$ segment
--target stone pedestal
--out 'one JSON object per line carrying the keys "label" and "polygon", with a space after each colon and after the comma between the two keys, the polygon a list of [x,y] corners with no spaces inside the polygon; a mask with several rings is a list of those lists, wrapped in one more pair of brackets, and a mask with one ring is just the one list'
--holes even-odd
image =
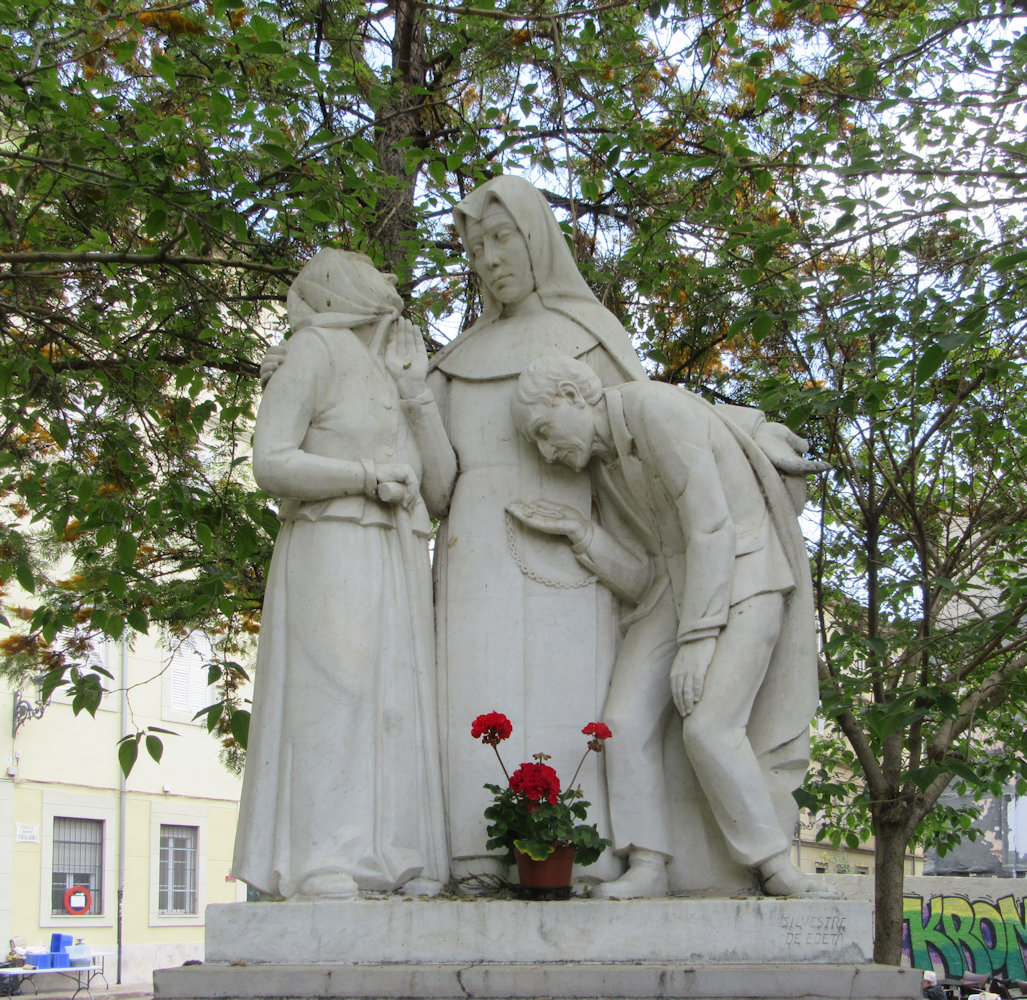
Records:
{"label": "stone pedestal", "polygon": [[306,903],[229,904],[207,908],[206,965],[154,972],[156,1000],[252,1000],[256,998],[479,998],[493,1000],[533,998],[754,998],[896,1000],[920,997],[920,972],[871,964],[872,919],[870,903],[852,901],[757,898],[547,902],[424,900],[389,899]]}

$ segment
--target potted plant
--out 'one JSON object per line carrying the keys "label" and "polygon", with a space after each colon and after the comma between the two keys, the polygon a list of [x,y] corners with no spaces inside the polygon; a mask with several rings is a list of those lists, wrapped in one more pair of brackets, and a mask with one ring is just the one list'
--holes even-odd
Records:
{"label": "potted plant", "polygon": [[600,837],[595,824],[586,822],[589,803],[575,782],[589,752],[603,753],[605,741],[613,735],[605,723],[591,722],[581,730],[588,738],[585,751],[566,789],[562,789],[556,770],[545,762],[551,759],[546,753],[534,753],[532,762],[522,763],[511,775],[499,754],[498,744],[512,735],[513,728],[509,719],[501,713],[492,712],[477,716],[472,725],[472,737],[492,747],[507,780],[507,787],[488,783],[484,787],[493,794],[493,801],[483,812],[489,823],[487,849],[505,849],[508,862],[517,861],[522,895],[528,898],[568,898],[573,862],[586,866],[595,862],[610,841]]}

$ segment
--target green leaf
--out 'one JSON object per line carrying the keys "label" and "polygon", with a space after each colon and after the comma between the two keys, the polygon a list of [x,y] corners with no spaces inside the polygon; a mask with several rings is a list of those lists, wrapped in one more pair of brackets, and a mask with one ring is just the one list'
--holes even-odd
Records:
{"label": "green leaf", "polygon": [[29,593],[34,593],[36,585],[34,575],[29,564],[20,561],[15,568],[15,574],[19,584],[23,589]]}
{"label": "green leaf", "polygon": [[60,448],[66,448],[70,440],[71,434],[68,424],[64,420],[55,419],[49,425],[49,431]]}
{"label": "green leaf", "polygon": [[157,736],[150,732],[146,737],[146,748],[150,756],[155,762],[159,763],[162,757],[164,748],[162,740]]}
{"label": "green leaf", "polygon": [[856,90],[860,93],[868,93],[874,85],[876,81],[876,70],[872,67],[867,67],[860,71],[856,76],[855,85]]}
{"label": "green leaf", "polygon": [[230,720],[230,728],[233,736],[237,740],[241,747],[246,748],[248,744],[248,738],[250,719],[250,714],[247,710],[237,709],[232,712]]}
{"label": "green leaf", "polygon": [[916,366],[915,378],[916,384],[921,384],[935,374],[945,361],[946,355],[944,350],[937,344],[932,344],[922,354]]}
{"label": "green leaf", "polygon": [[208,732],[213,732],[220,720],[225,707],[222,702],[219,702],[197,712],[194,717],[196,719],[205,716],[205,721]]}
{"label": "green leaf", "polygon": [[921,791],[926,791],[933,781],[942,773],[942,769],[935,765],[929,765],[910,772],[908,776]]}
{"label": "green leaf", "polygon": [[156,53],[151,56],[151,69],[158,76],[171,88],[176,87],[176,74],[175,65],[172,60],[161,54]]}
{"label": "green leaf", "polygon": [[857,219],[856,215],[851,212],[844,212],[839,218],[832,230],[835,233],[850,228],[856,223]]}
{"label": "green leaf", "polygon": [[961,778],[969,784],[973,785],[977,783],[979,775],[977,770],[967,763],[955,758],[948,758],[943,763],[944,769],[950,772],[958,778]]}
{"label": "green leaf", "polygon": [[48,671],[44,676],[41,691],[41,697],[44,702],[48,702],[54,691],[65,684],[65,679],[66,667],[61,666]]}
{"label": "green leaf", "polygon": [[119,743],[118,752],[118,757],[120,766],[125,777],[129,776],[135,764],[138,757],[140,739],[142,734],[136,734],[124,737]]}
{"label": "green leaf", "polygon": [[263,42],[271,40],[277,35],[277,28],[273,23],[267,20],[259,14],[254,12],[250,14],[248,25],[253,31],[259,41]]}
{"label": "green leaf", "polygon": [[208,525],[202,522],[196,523],[196,532],[197,540],[204,549],[211,550],[214,548],[214,541],[212,532]]}
{"label": "green leaf", "polygon": [[351,141],[354,152],[360,157],[367,160],[369,163],[376,164],[378,159],[376,149],[365,139],[359,135],[354,135]]}
{"label": "green leaf", "polygon": [[129,532],[122,531],[118,536],[117,540],[116,557],[119,566],[126,569],[134,567],[137,550],[137,541],[134,535]]}
{"label": "green leaf", "polygon": [[76,676],[72,685],[69,690],[72,696],[72,711],[77,716],[83,710],[87,711],[89,715],[94,717],[102,699],[103,691],[98,678],[94,673],[84,676]]}
{"label": "green leaf", "polygon": [[888,646],[887,641],[878,635],[877,637],[872,637],[867,640],[867,645],[873,653],[880,657],[885,657],[888,652]]}
{"label": "green leaf", "polygon": [[535,840],[518,839],[514,841],[514,846],[523,853],[527,855],[535,861],[543,861],[551,854],[554,849],[554,845],[545,843]]}
{"label": "green leaf", "polygon": [[1019,266],[1027,261],[1027,250],[1020,250],[1009,254],[1002,255],[996,258],[992,266],[996,272],[1003,274]]}

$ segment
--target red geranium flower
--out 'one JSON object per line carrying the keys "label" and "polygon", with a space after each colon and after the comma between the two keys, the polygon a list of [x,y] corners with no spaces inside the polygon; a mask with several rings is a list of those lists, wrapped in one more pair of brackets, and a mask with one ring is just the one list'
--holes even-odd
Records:
{"label": "red geranium flower", "polygon": [[474,719],[471,729],[473,738],[491,746],[508,784],[504,787],[488,782],[484,786],[494,797],[484,812],[488,824],[486,849],[503,848],[511,862],[519,852],[537,861],[549,856],[556,846],[574,846],[577,864],[588,865],[594,862],[611,841],[600,837],[596,825],[584,823],[589,804],[575,782],[589,752],[602,752],[604,740],[610,737],[610,729],[604,723],[592,722],[583,731],[590,740],[565,792],[555,769],[549,765],[550,755],[543,753],[532,754],[533,761],[522,763],[511,776],[502,759],[497,745],[511,736],[513,727],[506,715],[492,711]]}
{"label": "red geranium flower", "polygon": [[609,728],[605,723],[599,722],[591,722],[583,728],[582,733],[592,737],[588,742],[588,748],[598,753],[604,752],[604,740],[611,738],[612,734]]}
{"label": "red geranium flower", "polygon": [[515,792],[523,795],[531,801],[540,802],[544,800],[553,805],[557,804],[560,791],[560,782],[555,769],[543,763],[524,763],[510,776],[510,788]]}
{"label": "red geranium flower", "polygon": [[477,716],[472,724],[471,733],[474,740],[480,737],[483,744],[489,744],[495,747],[502,741],[510,737],[512,733],[512,724],[506,716],[497,712],[491,712]]}

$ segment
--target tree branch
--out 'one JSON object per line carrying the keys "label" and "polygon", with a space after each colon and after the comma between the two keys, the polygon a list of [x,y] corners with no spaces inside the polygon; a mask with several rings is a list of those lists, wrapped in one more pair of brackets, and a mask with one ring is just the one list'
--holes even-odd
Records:
{"label": "tree branch", "polygon": [[161,266],[180,268],[199,266],[225,267],[266,273],[292,278],[299,270],[292,266],[274,265],[240,259],[179,255],[82,251],[20,251],[16,252],[0,252],[0,263],[18,266],[37,263],[51,263],[73,265],[123,264],[142,267]]}

